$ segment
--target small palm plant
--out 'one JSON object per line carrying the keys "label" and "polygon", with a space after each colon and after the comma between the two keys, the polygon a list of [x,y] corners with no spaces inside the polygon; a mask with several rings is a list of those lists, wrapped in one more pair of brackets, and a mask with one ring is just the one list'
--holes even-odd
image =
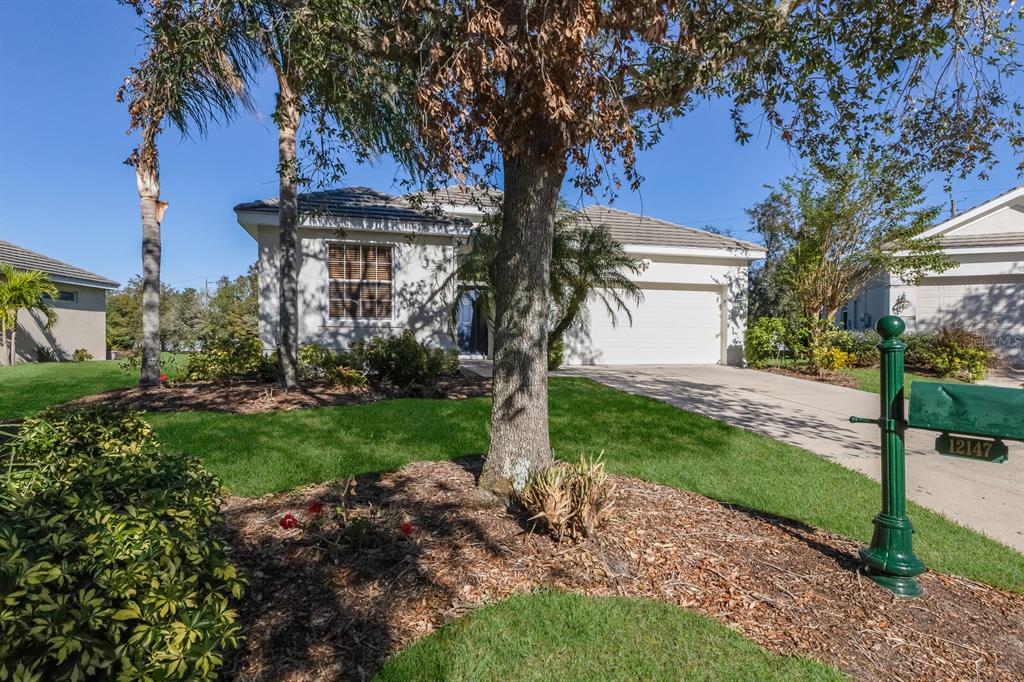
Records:
{"label": "small palm plant", "polygon": [[45,328],[49,329],[57,320],[57,314],[46,302],[45,297],[53,298],[57,296],[57,288],[43,272],[19,270],[8,264],[0,264],[0,334],[6,347],[8,364],[14,366],[16,359],[17,318],[21,310],[41,313],[45,318]]}
{"label": "small palm plant", "polygon": [[[641,263],[627,253],[603,224],[590,224],[585,217],[563,206],[556,219],[552,249],[550,295],[552,308],[548,335],[549,369],[556,369],[561,361],[553,362],[552,349],[560,348],[565,333],[575,326],[586,330],[589,323],[587,299],[600,303],[615,325],[622,314],[632,323],[631,306],[642,301],[642,292],[630,276],[641,273]],[[446,285],[454,289],[455,300],[472,291],[479,292],[479,305],[489,324],[493,324],[494,308],[493,294],[498,274],[498,235],[501,224],[500,212],[487,217],[473,231],[468,252],[462,256],[456,270],[447,277]],[[452,325],[456,320],[458,307],[452,306]]]}

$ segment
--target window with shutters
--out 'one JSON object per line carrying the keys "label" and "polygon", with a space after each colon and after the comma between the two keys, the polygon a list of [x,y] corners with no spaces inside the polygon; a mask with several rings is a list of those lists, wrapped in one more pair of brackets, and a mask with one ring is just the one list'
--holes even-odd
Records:
{"label": "window with shutters", "polygon": [[393,285],[392,246],[329,243],[328,248],[329,297],[329,317],[344,319],[390,319],[392,315],[392,291]]}

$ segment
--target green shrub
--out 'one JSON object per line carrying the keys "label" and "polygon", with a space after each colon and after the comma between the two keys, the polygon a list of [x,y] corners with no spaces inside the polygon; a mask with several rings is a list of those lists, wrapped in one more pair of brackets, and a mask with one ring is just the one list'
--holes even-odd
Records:
{"label": "green shrub", "polygon": [[343,365],[339,365],[332,370],[325,378],[330,384],[343,386],[351,388],[361,388],[366,386],[368,382],[365,373],[355,368]]}
{"label": "green shrub", "polygon": [[88,350],[84,348],[79,348],[74,351],[72,357],[73,361],[78,362],[82,362],[94,359],[92,355]]}
{"label": "green shrub", "polygon": [[187,375],[190,380],[201,380],[216,381],[259,378],[272,381],[276,373],[274,357],[265,354],[260,340],[254,336],[244,337],[219,339],[210,341],[206,344],[203,351],[191,355],[188,360]]}
{"label": "green shrub", "polygon": [[997,357],[990,341],[982,334],[957,323],[939,328],[932,338],[931,347],[927,352],[926,357],[931,369],[942,376],[948,376],[965,381],[974,382],[985,378],[989,368],[997,365]]}
{"label": "green shrub", "polygon": [[369,374],[382,381],[388,382],[404,390],[421,391],[433,387],[441,375],[458,373],[460,362],[456,353],[428,347],[418,341],[411,330],[405,330],[400,335],[389,337],[374,337],[368,341],[354,343],[350,354],[353,362],[366,368]]}
{"label": "green shrub", "polygon": [[786,319],[775,317],[761,317],[756,320],[746,329],[744,350],[747,362],[754,367],[765,367],[779,364],[785,350],[787,334],[787,328]]}
{"label": "green shrub", "polygon": [[859,331],[836,330],[830,341],[831,346],[851,356],[852,366],[867,367],[876,365],[879,360],[879,352],[876,346],[881,342],[881,338],[874,330]]}
{"label": "green shrub", "polygon": [[564,341],[561,339],[556,339],[549,344],[547,352],[547,370],[552,371],[557,370],[564,362]]}
{"label": "green shrub", "polygon": [[240,596],[243,586],[220,541],[211,537],[210,528],[219,518],[220,492],[218,483],[194,457],[161,453],[149,426],[138,416],[95,407],[46,412],[24,422],[17,436],[3,445],[4,471],[0,480],[0,667],[0,679],[51,680],[114,679],[213,679],[225,653],[239,642],[239,628],[228,598]]}
{"label": "green shrub", "polygon": [[932,371],[931,356],[935,343],[935,334],[927,332],[906,333],[900,338],[906,347],[905,354],[905,365],[910,368],[921,369]]}
{"label": "green shrub", "polygon": [[842,350],[833,346],[811,350],[811,363],[814,368],[827,371],[834,371],[855,366],[857,362],[857,357],[853,354]]}

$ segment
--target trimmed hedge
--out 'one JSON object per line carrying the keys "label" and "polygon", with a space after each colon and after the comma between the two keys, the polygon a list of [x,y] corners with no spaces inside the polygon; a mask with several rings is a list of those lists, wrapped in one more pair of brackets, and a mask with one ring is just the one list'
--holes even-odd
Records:
{"label": "trimmed hedge", "polygon": [[211,536],[211,526],[219,519],[220,485],[194,457],[162,453],[148,424],[137,415],[100,408],[81,408],[45,412],[22,423],[19,434],[2,445],[3,463],[0,486],[0,680],[82,680],[124,678],[177,679],[213,679],[223,660],[223,653],[238,644],[241,635],[229,599],[240,596],[244,586],[220,541]]}

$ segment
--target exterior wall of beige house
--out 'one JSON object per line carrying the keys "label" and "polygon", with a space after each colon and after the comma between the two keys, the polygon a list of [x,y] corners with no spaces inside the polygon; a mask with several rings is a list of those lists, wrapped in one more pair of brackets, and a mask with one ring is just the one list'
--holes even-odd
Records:
{"label": "exterior wall of beige house", "polygon": [[[491,330],[473,300],[453,301],[452,274],[472,229],[490,209],[477,207],[464,189],[447,188],[448,194],[420,201],[411,196],[396,198],[365,188],[347,188],[301,195],[298,259],[298,341],[341,350],[359,339],[411,330],[421,341],[468,355],[489,356],[493,346]],[[634,277],[644,299],[614,320],[596,300],[588,303],[587,323],[569,331],[565,339],[565,364],[742,364],[747,302],[747,273],[750,263],[765,254],[757,245],[606,207],[592,206],[577,211],[577,219],[605,225],[616,240],[641,263],[642,271]],[[236,205],[237,220],[256,241],[258,252],[260,336],[267,351],[277,347],[279,336],[279,240],[276,198]],[[342,257],[376,273],[369,279],[352,280]],[[349,290],[361,297],[357,305],[341,294]],[[385,269],[365,260],[386,259]]]}
{"label": "exterior wall of beige house", "polygon": [[[16,340],[16,354],[19,362],[35,361],[39,347],[48,348],[58,359],[69,360],[76,349],[85,349],[97,360],[106,358],[106,293],[118,286],[116,282],[74,266],[0,240],[0,263],[10,263],[19,269],[43,271],[58,288],[58,297],[46,302],[57,312],[58,322],[47,330],[44,316],[23,310],[19,313]],[[0,364],[5,364],[8,358],[1,352]]]}
{"label": "exterior wall of beige house", "polygon": [[884,314],[898,314],[906,321],[908,331],[926,331],[951,323],[960,323],[984,333],[992,342],[1003,359],[1012,366],[1024,367],[1024,184],[939,224],[926,231],[922,236],[939,238],[944,252],[957,263],[952,269],[927,275],[919,284],[908,284],[891,275],[882,276],[847,305],[839,318],[851,329],[868,329]]}

